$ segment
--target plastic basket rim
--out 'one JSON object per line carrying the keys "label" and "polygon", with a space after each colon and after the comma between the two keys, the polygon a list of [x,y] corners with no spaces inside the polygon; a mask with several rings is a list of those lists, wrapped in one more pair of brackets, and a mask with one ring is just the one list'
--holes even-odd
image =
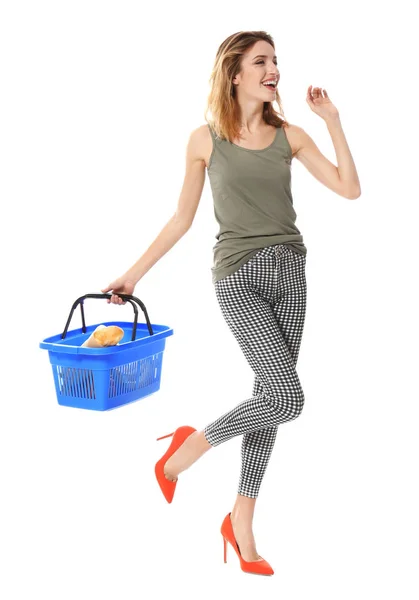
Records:
{"label": "plastic basket rim", "polygon": [[[134,347],[147,344],[156,340],[173,335],[173,329],[165,325],[151,323],[153,330],[153,335],[149,335],[132,341],[130,340],[121,344],[104,348],[91,348],[58,342],[61,338],[62,332],[46,338],[39,344],[40,348],[55,352],[71,354],[100,355],[102,356],[132,349]],[[106,326],[113,325],[119,326],[125,330],[126,328],[131,334],[133,327],[133,323],[128,321],[108,321],[86,326],[86,334],[92,332],[97,326],[102,324]],[[76,335],[83,334],[82,327],[67,331],[66,338],[71,338],[71,334]],[[137,332],[148,328],[146,323],[137,323]]]}

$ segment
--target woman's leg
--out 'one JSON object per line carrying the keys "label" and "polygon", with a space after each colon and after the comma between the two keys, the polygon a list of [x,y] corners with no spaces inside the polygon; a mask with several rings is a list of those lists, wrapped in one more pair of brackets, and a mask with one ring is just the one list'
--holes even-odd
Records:
{"label": "woman's leg", "polygon": [[[292,257],[294,261],[300,261],[299,269],[280,269],[279,287],[283,290],[279,299],[272,308],[275,317],[295,367],[296,367],[302,338],[306,308],[306,292],[305,275],[302,279],[301,269],[305,269],[305,258]],[[276,439],[278,425],[264,429],[244,434],[242,441],[242,465],[238,489],[238,494],[251,497],[257,497],[261,483],[267,467]],[[253,396],[262,393],[262,383],[256,375],[253,390]],[[259,457],[255,469],[255,456]]]}
{"label": "woman's leg", "polygon": [[[253,519],[256,501],[261,483],[267,467],[275,442],[278,429],[278,425],[272,427],[244,434],[242,441],[241,454],[242,461],[237,498],[231,514],[231,520],[236,539],[241,544],[245,559],[252,561],[259,559],[253,533]],[[273,310],[295,365],[297,362],[301,341],[305,316],[305,293],[298,303],[300,307],[296,314],[300,315],[296,320],[295,301],[292,294],[288,293],[283,295],[279,302],[274,305]],[[253,397],[262,392],[262,384],[256,375],[253,390]]]}
{"label": "woman's leg", "polygon": [[[293,362],[269,303],[240,280],[230,281],[226,293],[231,298],[219,297],[224,316],[261,384],[261,391],[226,413],[205,427],[203,431],[198,431],[189,436],[182,445],[167,461],[164,468],[165,476],[171,480],[176,480],[178,475],[189,467],[208,450],[236,436],[257,431],[253,441],[260,440],[261,444],[256,443],[253,448],[249,444],[245,454],[249,459],[250,478],[247,484],[247,495],[255,498],[263,475],[265,451],[262,430],[269,428],[276,428],[278,424],[297,418],[303,408],[304,396]],[[268,459],[271,451],[266,448]]]}
{"label": "woman's leg", "polygon": [[235,273],[216,283],[216,293],[226,322],[235,335],[259,383],[253,396],[209,425],[201,432],[194,433],[171,458],[166,464],[165,471],[168,478],[173,479],[192,464],[209,449],[237,435],[255,433],[247,437],[243,447],[244,459],[241,488],[250,497],[256,497],[274,442],[278,424],[296,418],[301,412],[305,400],[295,367],[303,327],[306,298],[305,267],[305,256],[296,254],[285,246],[272,246],[262,250]]}
{"label": "woman's leg", "polygon": [[279,424],[297,418],[303,409],[304,397],[296,370],[296,365],[304,324],[306,301],[305,256],[296,254],[286,246],[272,246],[261,251],[235,273],[216,283],[216,293],[224,318],[232,331],[255,374],[253,395],[199,432],[193,433],[166,464],[165,471],[168,478],[175,479],[209,449],[237,435],[243,435],[242,450],[242,466],[237,499],[231,515],[234,533],[245,560],[258,560],[252,529],[252,523],[256,499],[274,444]]}

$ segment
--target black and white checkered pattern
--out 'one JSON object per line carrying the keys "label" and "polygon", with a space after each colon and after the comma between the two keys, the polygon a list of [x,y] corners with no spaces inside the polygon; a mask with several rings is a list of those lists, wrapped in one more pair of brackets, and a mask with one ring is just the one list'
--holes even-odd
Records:
{"label": "black and white checkered pattern", "polygon": [[300,415],[304,404],[304,395],[296,370],[297,361],[304,325],[307,292],[305,275],[306,255],[297,253],[285,244],[264,247],[236,271],[215,283],[216,295],[226,322],[236,338],[255,375],[253,396],[205,427],[204,432],[207,440],[214,447],[238,435],[243,435],[241,454],[242,462],[238,493],[256,499],[274,444],[279,424],[295,419]]}

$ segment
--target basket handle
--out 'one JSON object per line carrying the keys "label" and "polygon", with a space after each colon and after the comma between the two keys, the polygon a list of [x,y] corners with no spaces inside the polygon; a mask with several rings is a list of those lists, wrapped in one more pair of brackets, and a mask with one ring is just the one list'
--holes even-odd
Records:
{"label": "basket handle", "polygon": [[[61,339],[65,339],[72,317],[76,308],[80,304],[82,323],[82,329],[83,333],[86,333],[86,327],[84,313],[84,300],[87,298],[108,299],[112,298],[112,294],[106,293],[104,294],[86,294],[78,298],[73,304],[68,318],[63,332],[61,335]],[[146,308],[142,301],[134,296],[126,294],[115,294],[123,300],[128,302],[132,305],[134,312],[134,316],[133,329],[131,341],[134,341],[136,337],[137,324],[138,320],[138,310],[135,302],[138,303],[143,312],[144,313],[150,335],[154,335],[153,331]]]}

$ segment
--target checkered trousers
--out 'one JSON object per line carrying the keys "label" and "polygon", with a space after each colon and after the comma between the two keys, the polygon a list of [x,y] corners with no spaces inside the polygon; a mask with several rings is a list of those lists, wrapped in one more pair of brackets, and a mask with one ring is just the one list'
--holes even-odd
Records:
{"label": "checkered trousers", "polygon": [[279,424],[296,419],[300,414],[304,404],[304,395],[296,370],[297,361],[303,330],[306,308],[306,279],[305,275],[306,255],[297,253],[285,244],[266,247],[258,252],[235,272],[214,283],[215,291],[223,316],[236,339],[255,375],[252,396],[204,428],[205,437],[212,446],[216,446],[238,435],[243,435],[241,450],[242,459],[238,493],[245,496],[256,498],[272,452]]}

